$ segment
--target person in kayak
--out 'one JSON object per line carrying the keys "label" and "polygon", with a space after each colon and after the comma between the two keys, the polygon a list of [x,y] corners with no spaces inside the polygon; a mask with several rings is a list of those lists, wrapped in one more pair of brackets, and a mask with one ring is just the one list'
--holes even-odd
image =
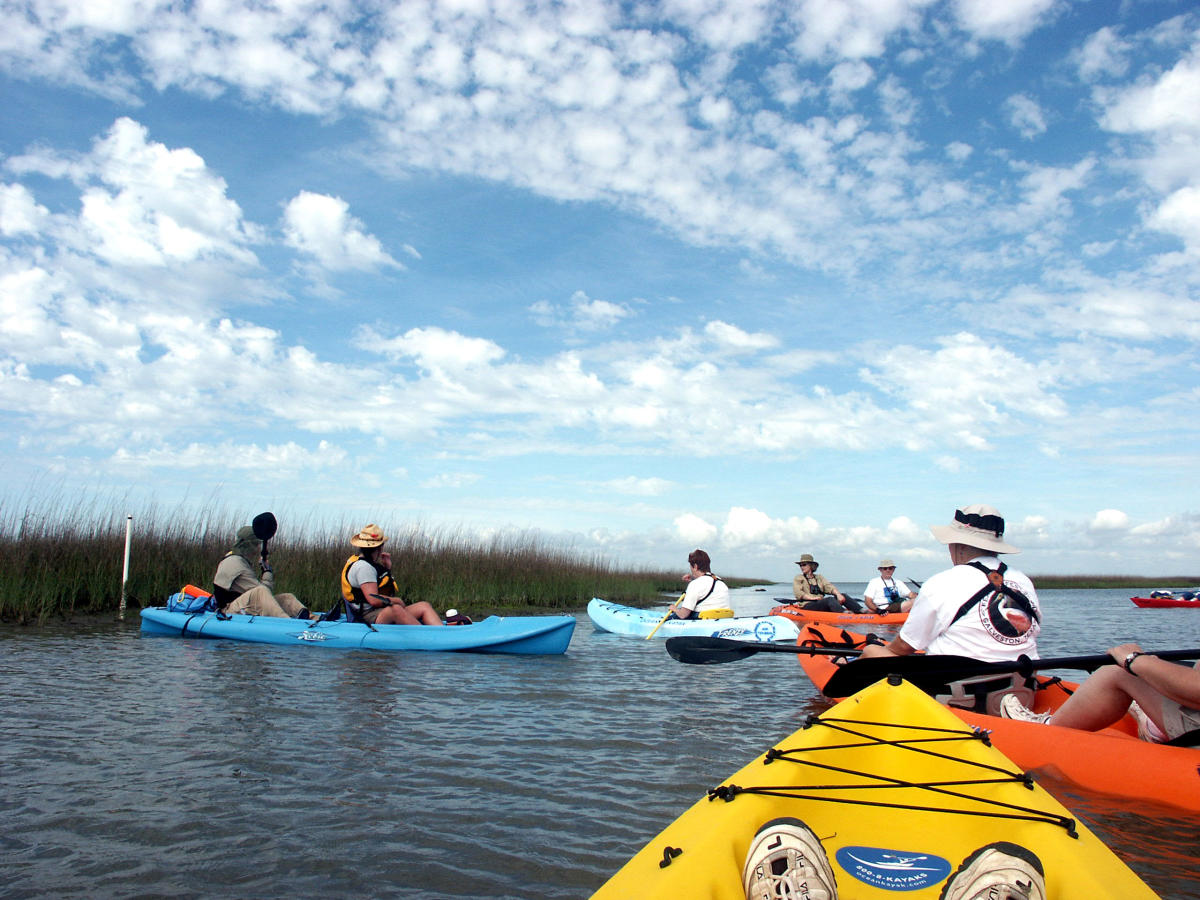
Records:
{"label": "person in kayak", "polygon": [[1124,643],[1107,651],[1116,664],[1103,666],[1087,678],[1054,714],[1034,712],[1016,698],[1003,698],[1000,715],[1012,719],[1050,724],[1088,731],[1098,731],[1115,723],[1128,712],[1138,721],[1140,739],[1156,743],[1172,742],[1193,731],[1200,739],[1200,661],[1190,668],[1145,652],[1137,643]]}
{"label": "person in kayak", "polygon": [[712,619],[729,618],[733,616],[728,586],[717,576],[711,572],[711,560],[709,554],[701,549],[696,549],[688,555],[689,571],[682,578],[688,584],[685,593],[667,618],[684,619],[695,617],[701,619]]}
{"label": "person in kayak", "polygon": [[[219,562],[213,580],[213,593],[218,612],[228,615],[237,614],[307,619],[320,617],[312,613],[291,593],[274,594],[274,572],[262,550],[262,542],[256,535],[251,525],[245,525],[237,531],[234,545]],[[254,562],[257,558],[260,576],[254,573]]]}
{"label": "person in kayak", "polygon": [[896,565],[889,557],[880,561],[878,568],[879,575],[869,582],[863,596],[863,601],[868,611],[881,614],[885,613],[908,612],[916,596],[903,580],[897,582],[894,577]]}
{"label": "person in kayak", "polygon": [[[998,555],[1020,553],[1019,549],[1004,541],[1005,520],[994,507],[975,503],[956,510],[953,521],[947,526],[930,526],[934,537],[947,545],[953,567],[929,578],[922,586],[897,637],[883,645],[869,645],[863,650],[862,657],[905,656],[922,650],[929,654],[958,655],[991,662],[1015,660],[1022,656],[1037,658],[1037,637],[1041,629],[1042,616],[1035,588],[1028,576],[1000,561]],[[970,684],[955,681],[949,698],[940,698],[951,704],[998,714],[1004,694],[1016,692],[1029,701],[1033,693],[1019,676]]]}
{"label": "person in kayak", "polygon": [[811,554],[803,554],[796,564],[800,566],[801,572],[793,578],[793,593],[800,606],[805,609],[820,610],[839,613],[847,611],[857,612],[856,605],[843,594],[825,576],[817,574],[819,564]]}
{"label": "person in kayak", "polygon": [[443,625],[442,619],[428,602],[423,601],[407,604],[397,596],[394,578],[390,570],[391,560],[390,553],[381,549],[387,538],[377,525],[369,524],[351,537],[350,544],[359,550],[350,556],[343,567],[340,578],[342,595],[358,619],[368,624]]}

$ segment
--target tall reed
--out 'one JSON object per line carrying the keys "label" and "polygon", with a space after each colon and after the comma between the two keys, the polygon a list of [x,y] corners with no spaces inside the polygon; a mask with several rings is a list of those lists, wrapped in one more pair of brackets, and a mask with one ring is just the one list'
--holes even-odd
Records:
{"label": "tall reed", "polygon": [[[409,601],[428,600],[440,611],[453,607],[470,615],[581,609],[593,595],[636,606],[660,601],[663,593],[681,591],[680,572],[623,569],[601,557],[550,545],[531,532],[482,539],[460,531],[425,530],[415,527],[392,529],[384,525],[400,595]],[[115,612],[120,604],[126,514],[101,511],[98,503],[77,508],[44,500],[18,511],[0,504],[0,620],[24,623],[71,615]],[[153,508],[136,515],[127,593],[129,609],[163,604],[165,597],[188,583],[210,588],[212,575],[242,522],[219,508],[197,516],[178,511],[168,516]],[[278,592],[291,591],[312,609],[327,610],[338,595],[340,570],[352,551],[347,539],[358,527],[307,528],[297,537],[281,536],[268,544]],[[761,580],[727,579],[732,585],[766,583]]]}

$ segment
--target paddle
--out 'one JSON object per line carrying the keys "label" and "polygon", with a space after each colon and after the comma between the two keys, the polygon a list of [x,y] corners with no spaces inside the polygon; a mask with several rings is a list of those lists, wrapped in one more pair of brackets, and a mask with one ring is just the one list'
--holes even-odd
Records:
{"label": "paddle", "polygon": [[275,534],[277,529],[277,521],[274,515],[268,511],[255,516],[251,524],[255,536],[262,541],[261,560],[265,565],[268,554],[267,543]]}
{"label": "paddle", "polygon": [[677,636],[668,638],[665,643],[667,651],[671,657],[681,662],[693,664],[717,664],[735,661],[760,652],[856,657],[862,650],[848,646],[838,647],[804,646],[789,642],[754,642],[706,636]]}
{"label": "paddle", "polygon": [[[1089,672],[1115,662],[1109,654],[1053,658],[1031,659],[1023,655],[1016,660],[996,662],[986,662],[962,656],[918,654],[914,655],[859,658],[839,668],[821,690],[829,697],[845,697],[891,674],[897,674],[927,692],[936,692],[950,682],[1016,673],[1028,678],[1034,671],[1046,669],[1081,669]],[[1200,659],[1200,648],[1153,653],[1161,659],[1186,660]]]}
{"label": "paddle", "polygon": [[678,605],[686,596],[686,592],[673,604],[671,606],[666,613],[646,638],[648,640],[653,637],[662,625],[667,621]]}

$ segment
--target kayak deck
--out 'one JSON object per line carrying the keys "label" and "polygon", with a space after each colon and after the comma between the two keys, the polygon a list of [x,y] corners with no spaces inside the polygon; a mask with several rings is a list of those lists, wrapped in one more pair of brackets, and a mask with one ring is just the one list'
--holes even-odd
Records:
{"label": "kayak deck", "polygon": [[594,626],[603,631],[645,639],[653,633],[655,640],[676,636],[709,636],[760,642],[794,641],[799,633],[798,625],[788,619],[776,616],[748,616],[719,619],[675,619],[662,622],[667,610],[650,610],[626,606],[597,598],[593,598],[586,609]]}
{"label": "kayak deck", "polygon": [[997,840],[1007,840],[1036,852],[1045,868],[1049,899],[1154,897],[1153,892],[1059,802],[1027,778],[1013,763],[940,705],[908,683],[880,681],[817,717],[718,786],[654,838],[593,896],[598,900],[613,898],[745,897],[741,879],[745,855],[759,826],[778,817],[794,817],[806,823],[823,842],[842,896],[863,899],[894,897],[898,890],[916,898],[938,897],[947,878],[973,850]]}
{"label": "kayak deck", "polygon": [[797,603],[786,603],[772,609],[771,614],[785,617],[801,624],[825,624],[830,625],[868,627],[874,625],[901,625],[907,621],[909,612],[883,613],[860,613],[805,609]]}
{"label": "kayak deck", "polygon": [[310,622],[295,619],[242,615],[226,616],[211,612],[196,614],[169,611],[164,607],[153,607],[141,611],[141,632],[148,635],[214,638],[280,645],[298,645],[331,649],[371,649],[393,651],[435,651],[555,655],[566,653],[576,622],[575,616],[489,617],[477,623],[444,627],[416,625],[370,625],[342,621]]}

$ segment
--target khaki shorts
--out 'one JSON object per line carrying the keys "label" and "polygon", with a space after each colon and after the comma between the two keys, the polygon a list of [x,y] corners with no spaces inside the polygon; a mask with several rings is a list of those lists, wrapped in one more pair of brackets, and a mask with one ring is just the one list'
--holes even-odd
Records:
{"label": "khaki shorts", "polygon": [[1185,707],[1168,698],[1164,697],[1162,701],[1162,715],[1168,741],[1174,739],[1190,731],[1200,729],[1200,710]]}

